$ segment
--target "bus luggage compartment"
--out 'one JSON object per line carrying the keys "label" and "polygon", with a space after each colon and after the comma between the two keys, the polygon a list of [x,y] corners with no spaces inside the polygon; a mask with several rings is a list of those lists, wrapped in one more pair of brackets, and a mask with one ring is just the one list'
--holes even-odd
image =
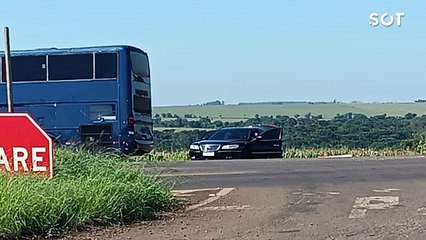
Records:
{"label": "bus luggage compartment", "polygon": [[85,145],[109,147],[113,147],[112,134],[112,125],[110,124],[108,125],[80,125],[80,135],[81,143]]}

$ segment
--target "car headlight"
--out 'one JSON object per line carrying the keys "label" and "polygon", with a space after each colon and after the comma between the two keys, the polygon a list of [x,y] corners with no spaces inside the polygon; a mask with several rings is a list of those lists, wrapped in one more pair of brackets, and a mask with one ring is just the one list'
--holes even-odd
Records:
{"label": "car headlight", "polygon": [[232,144],[230,145],[223,145],[222,148],[224,150],[229,150],[238,149],[239,147],[239,145],[237,144]]}
{"label": "car headlight", "polygon": [[200,150],[200,149],[199,145],[193,144],[191,146],[190,144],[190,149],[193,150]]}

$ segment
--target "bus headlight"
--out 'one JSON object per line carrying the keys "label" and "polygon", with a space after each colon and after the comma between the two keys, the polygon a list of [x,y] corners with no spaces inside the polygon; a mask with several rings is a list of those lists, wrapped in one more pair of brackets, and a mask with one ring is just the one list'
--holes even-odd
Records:
{"label": "bus headlight", "polygon": [[222,148],[224,150],[231,150],[238,149],[239,147],[239,145],[237,144],[232,144],[230,145],[223,145]]}
{"label": "bus headlight", "polygon": [[193,150],[200,150],[200,149],[199,145],[193,144],[191,146],[190,144],[190,149]]}

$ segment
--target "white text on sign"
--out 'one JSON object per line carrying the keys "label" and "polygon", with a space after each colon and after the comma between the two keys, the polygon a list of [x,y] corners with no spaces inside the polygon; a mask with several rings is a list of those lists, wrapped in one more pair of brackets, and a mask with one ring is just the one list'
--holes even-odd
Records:
{"label": "white text on sign", "polygon": [[32,172],[45,172],[47,167],[38,165],[43,161],[43,157],[39,156],[39,154],[47,152],[45,147],[32,147],[30,151],[23,147],[12,147],[12,161],[9,161],[4,148],[0,146],[0,167],[2,164],[8,172],[12,171],[10,164],[11,162],[13,165],[13,171],[18,171],[20,164],[24,172],[30,171],[28,167],[27,161],[31,160],[32,166]]}

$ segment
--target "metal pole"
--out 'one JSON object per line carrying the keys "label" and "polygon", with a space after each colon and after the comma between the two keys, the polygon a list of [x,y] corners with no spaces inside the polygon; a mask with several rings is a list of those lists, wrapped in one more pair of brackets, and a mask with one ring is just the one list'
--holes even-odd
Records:
{"label": "metal pole", "polygon": [[8,112],[13,112],[13,105],[12,86],[11,67],[10,47],[9,40],[9,28],[5,26],[4,30],[4,34],[5,54],[5,64],[6,70],[5,68],[6,78],[6,86],[7,96]]}

